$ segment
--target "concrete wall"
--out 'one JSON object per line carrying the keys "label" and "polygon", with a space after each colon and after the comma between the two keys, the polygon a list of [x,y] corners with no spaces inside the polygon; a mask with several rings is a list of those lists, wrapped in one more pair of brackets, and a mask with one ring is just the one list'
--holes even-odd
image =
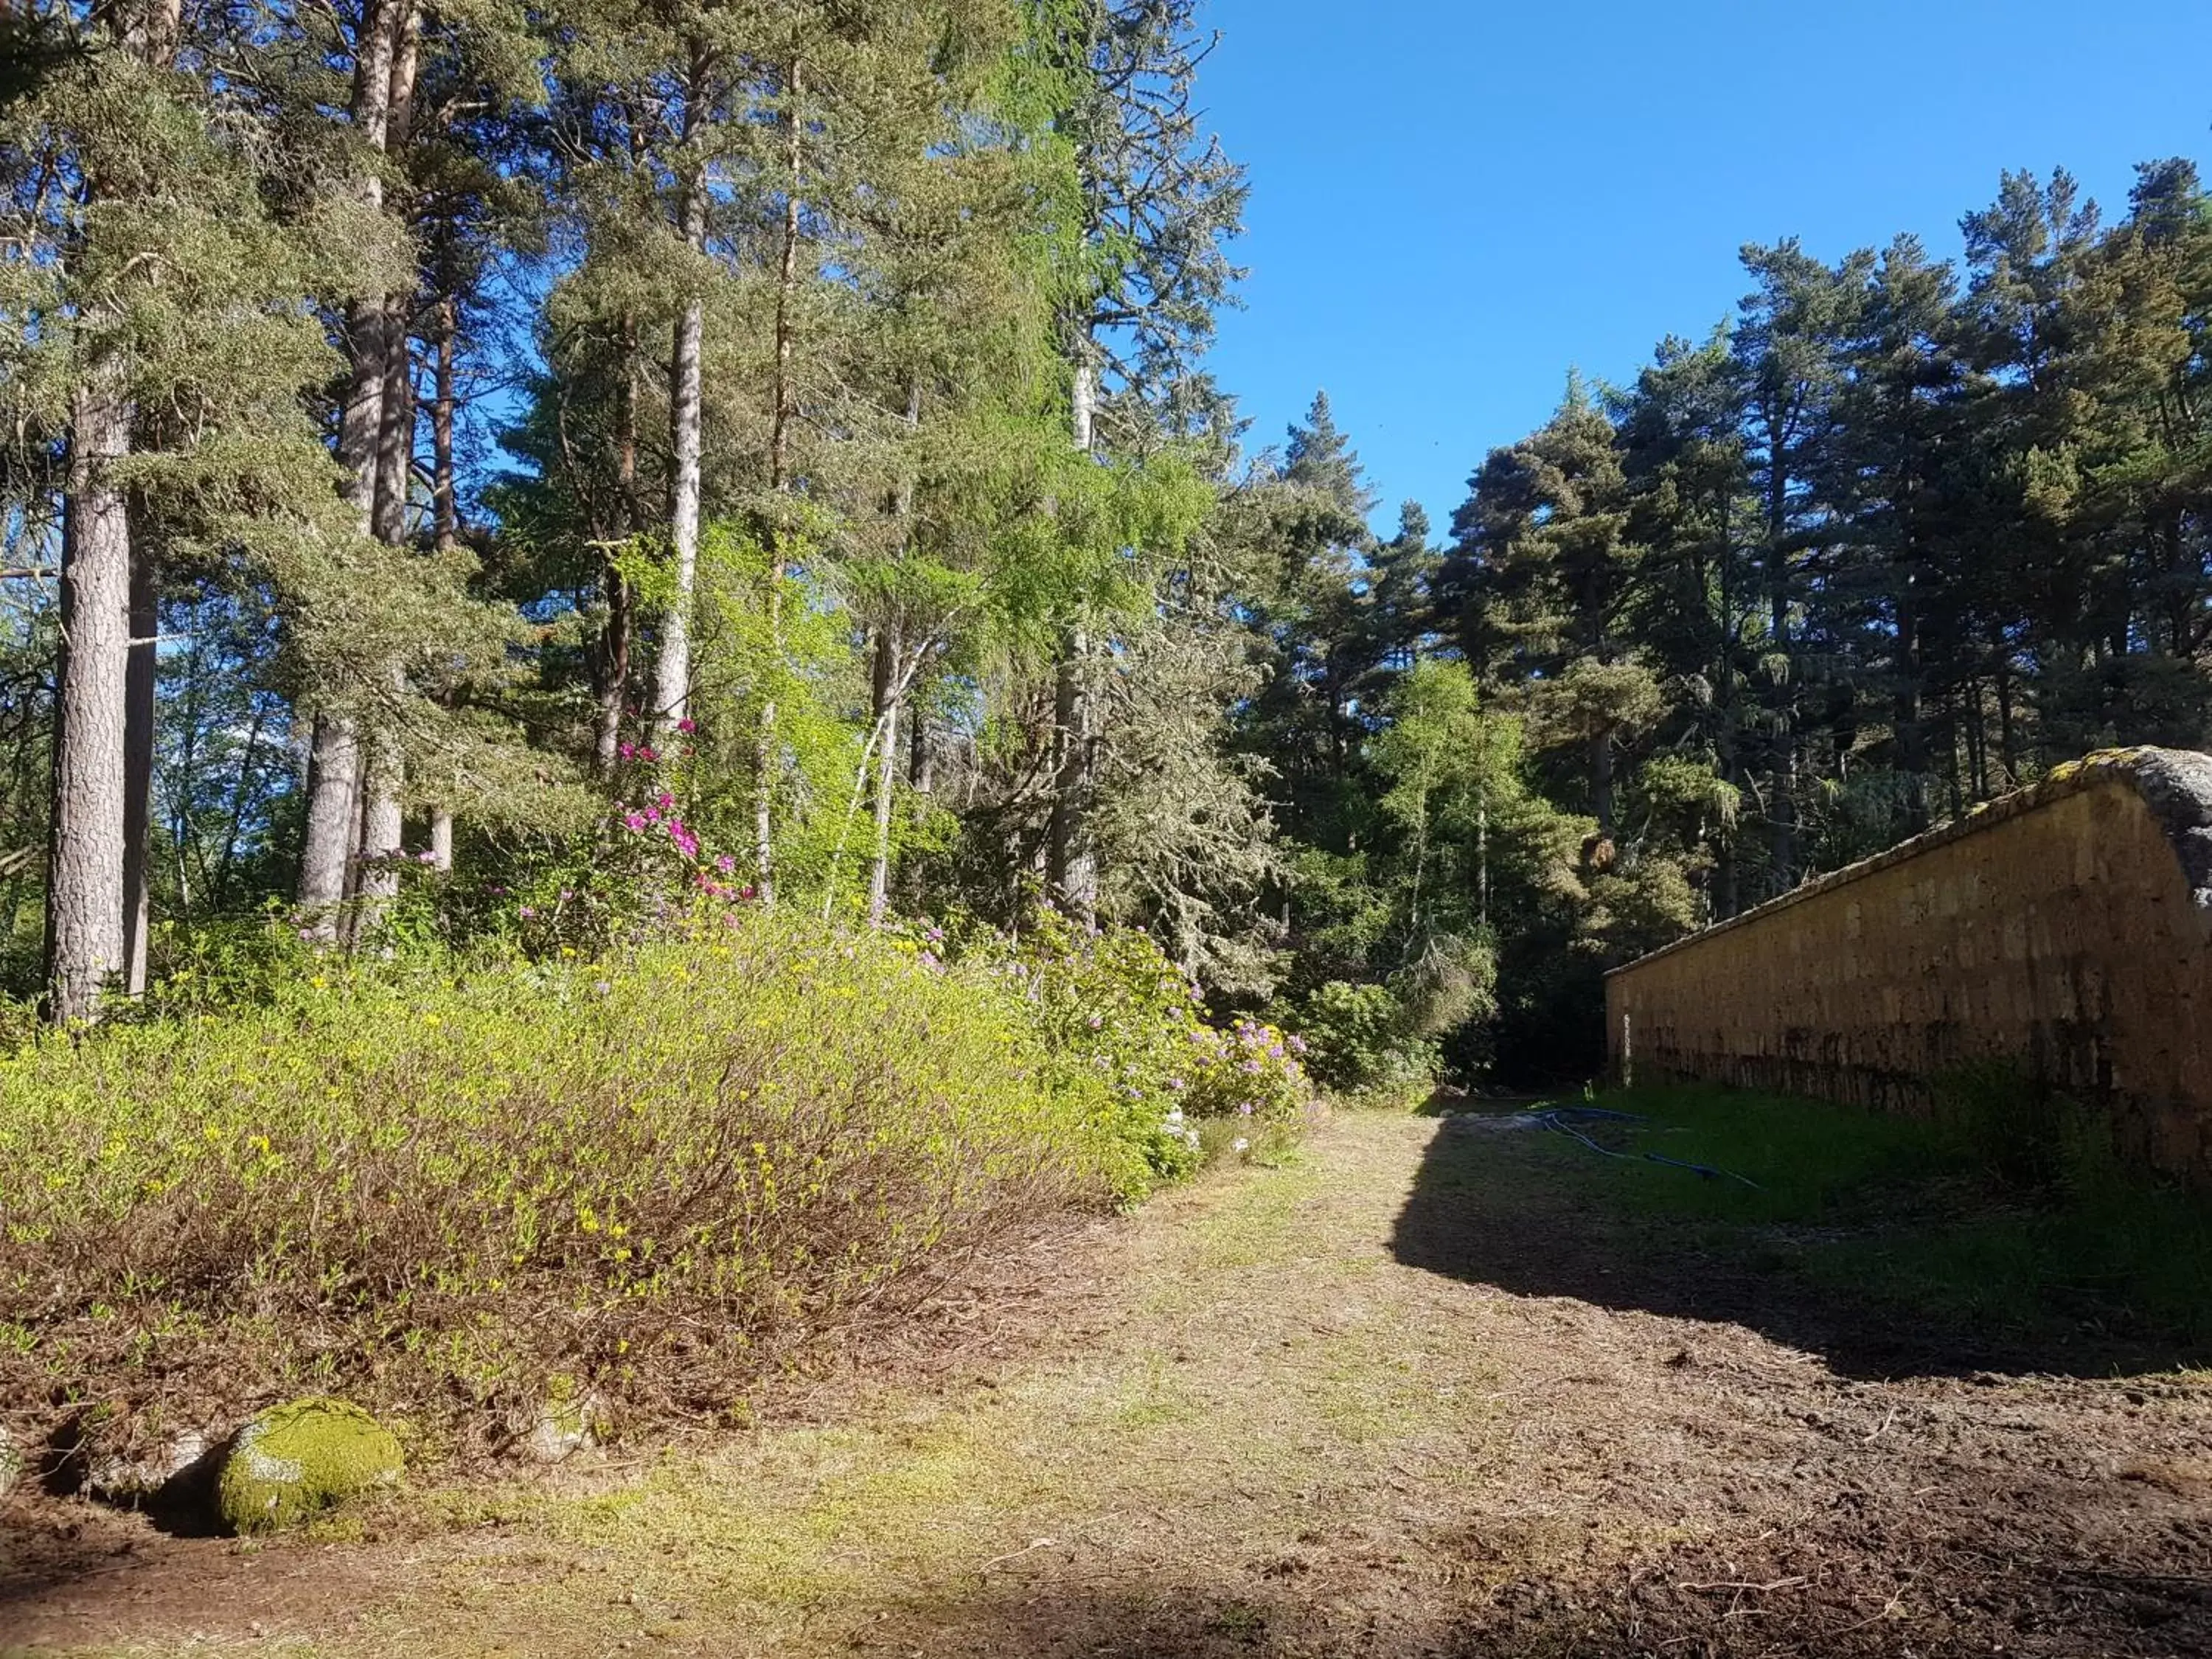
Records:
{"label": "concrete wall", "polygon": [[2212,756],[2140,748],[2097,754],[1972,814],[1614,971],[1607,978],[1608,1039],[1617,1072],[1626,1045],[1639,1079],[1656,1072],[1822,1097],[1907,1112],[1927,1109],[1930,1077],[1961,1062],[1986,1056],[2015,1060],[2074,1097],[2106,1105],[2124,1151],[2162,1170],[2212,1185]]}

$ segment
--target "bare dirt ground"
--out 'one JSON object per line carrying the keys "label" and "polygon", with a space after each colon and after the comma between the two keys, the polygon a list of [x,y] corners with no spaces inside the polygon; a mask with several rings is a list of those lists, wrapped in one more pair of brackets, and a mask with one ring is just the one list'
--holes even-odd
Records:
{"label": "bare dirt ground", "polygon": [[967,1334],[801,1421],[676,1454],[614,1453],[546,1479],[416,1492],[327,1538],[262,1547],[161,1534],[140,1519],[49,1500],[18,1501],[0,1534],[0,1638],[25,1651],[366,1655],[1047,1656],[2205,1654],[2212,1651],[2212,1379],[2077,1349],[2038,1355],[1964,1340],[1597,1212],[1537,1137],[1468,1134],[1430,1118],[1340,1117],[1296,1169],[1223,1176],[1059,1247],[1051,1265],[1006,1263],[1006,1291],[948,1314]]}

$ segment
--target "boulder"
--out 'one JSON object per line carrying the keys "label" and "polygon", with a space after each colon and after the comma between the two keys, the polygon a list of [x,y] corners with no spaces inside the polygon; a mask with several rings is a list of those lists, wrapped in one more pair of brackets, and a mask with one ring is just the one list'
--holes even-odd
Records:
{"label": "boulder", "polygon": [[596,1443],[602,1412],[598,1398],[589,1391],[580,1391],[573,1379],[556,1376],[549,1386],[547,1396],[536,1418],[525,1432],[516,1437],[516,1446],[532,1461],[548,1465],[561,1463],[576,1452]]}
{"label": "boulder", "polygon": [[83,1489],[93,1498],[106,1503],[133,1506],[163,1501],[190,1477],[204,1473],[200,1467],[219,1446],[220,1438],[198,1429],[185,1429],[133,1457],[109,1454],[94,1457],[84,1466]]}
{"label": "boulder", "polygon": [[343,1401],[312,1397],[272,1407],[251,1420],[235,1436],[225,1455],[215,1484],[217,1516],[229,1530],[242,1534],[270,1534],[291,1528],[360,1493],[395,1484],[404,1471],[404,1455],[397,1439],[368,1413]]}

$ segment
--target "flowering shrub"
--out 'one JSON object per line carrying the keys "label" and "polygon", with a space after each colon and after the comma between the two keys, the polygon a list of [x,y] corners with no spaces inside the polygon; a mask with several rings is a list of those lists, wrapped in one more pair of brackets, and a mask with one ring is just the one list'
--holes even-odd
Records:
{"label": "flowering shrub", "polygon": [[962,958],[981,963],[1020,994],[1060,1087],[1085,1081],[1109,1092],[1123,1139],[1141,1151],[1150,1180],[1174,1180],[1192,1172],[1203,1161],[1200,1139],[1187,1121],[1183,1097],[1188,1087],[1187,1035],[1200,1027],[1196,1012],[1199,994],[1146,934],[1127,928],[1086,933],[1048,909],[1019,940],[987,935],[967,942]]}
{"label": "flowering shrub", "polygon": [[[1095,1073],[1121,1104],[1127,1135],[1146,1149],[1149,1169],[1160,1179],[1176,1179],[1213,1157],[1267,1158],[1279,1155],[1302,1127],[1313,1093],[1297,1056],[1304,1042],[1249,1019],[1224,1032],[1201,1021],[1201,994],[1142,931],[1118,927],[1085,933],[1048,909],[1018,944],[999,940],[994,948],[997,969],[1024,988],[1047,1048],[1064,1072]],[[1224,1133],[1208,1134],[1207,1119],[1229,1126]]]}
{"label": "flowering shrub", "polygon": [[404,957],[356,972],[336,957],[315,963],[265,1005],[37,1041],[0,1059],[0,1416],[31,1444],[68,1398],[235,1407],[289,1394],[337,1391],[422,1416],[532,1405],[553,1376],[572,1375],[639,1417],[734,1410],[752,1378],[859,1309],[885,1317],[991,1239],[1142,1189],[1152,1136],[1095,1070],[1072,1071],[1042,1035],[1034,1003],[987,966],[926,966],[884,940],[745,910],[739,923],[590,961],[557,957],[453,972]]}
{"label": "flowering shrub", "polygon": [[[636,801],[621,800],[589,837],[535,862],[514,864],[490,882],[456,884],[428,893],[443,927],[417,932],[468,949],[514,950],[537,958],[587,958],[703,925],[734,928],[753,903],[757,890],[732,854],[710,851],[678,799],[666,787],[653,787]],[[650,746],[624,745],[643,759],[653,757]]]}
{"label": "flowering shrub", "polygon": [[1229,1148],[1246,1157],[1265,1160],[1279,1157],[1295,1139],[1314,1103],[1314,1092],[1300,1058],[1306,1048],[1304,1040],[1263,1022],[1242,1018],[1228,1030],[1204,1028],[1193,1034],[1193,1079],[1188,1098],[1192,1114],[1230,1125]]}

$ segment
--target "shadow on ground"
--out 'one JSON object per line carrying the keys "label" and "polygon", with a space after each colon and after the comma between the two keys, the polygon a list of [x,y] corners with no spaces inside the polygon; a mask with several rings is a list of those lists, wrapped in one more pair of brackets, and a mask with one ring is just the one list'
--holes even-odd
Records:
{"label": "shadow on ground", "polygon": [[2199,1348],[2053,1319],[2033,1329],[1957,1310],[1923,1317],[1870,1290],[1816,1283],[1780,1264],[1753,1228],[1613,1211],[1566,1143],[1540,1128],[1475,1133],[1446,1107],[1393,1233],[1392,1251],[1401,1263],[1518,1295],[1571,1297],[1601,1308],[1740,1325],[1791,1347],[1820,1353],[1839,1375],[1864,1378],[2011,1373],[2104,1378],[2206,1364],[2209,1357]]}
{"label": "shadow on ground", "polygon": [[1587,1659],[1595,1656],[1820,1656],[1840,1659],[1964,1654],[2012,1654],[2147,1656],[2193,1651],[2212,1632],[2212,1591],[2107,1575],[2057,1573],[2042,1595],[2019,1600],[2014,1584],[1906,1571],[1889,1600],[1861,1575],[1788,1574],[1771,1581],[1738,1577],[1717,1561],[1703,1578],[1685,1571],[1587,1583],[1517,1580],[1485,1589],[1439,1593],[1433,1582],[1409,1585],[1402,1596],[1373,1586],[1301,1585],[1236,1598],[1167,1583],[1149,1589],[1011,1589],[962,1603],[913,1608],[854,1634],[850,1650],[964,1659],[1239,1659],[1239,1656],[1371,1656],[1376,1659]]}

